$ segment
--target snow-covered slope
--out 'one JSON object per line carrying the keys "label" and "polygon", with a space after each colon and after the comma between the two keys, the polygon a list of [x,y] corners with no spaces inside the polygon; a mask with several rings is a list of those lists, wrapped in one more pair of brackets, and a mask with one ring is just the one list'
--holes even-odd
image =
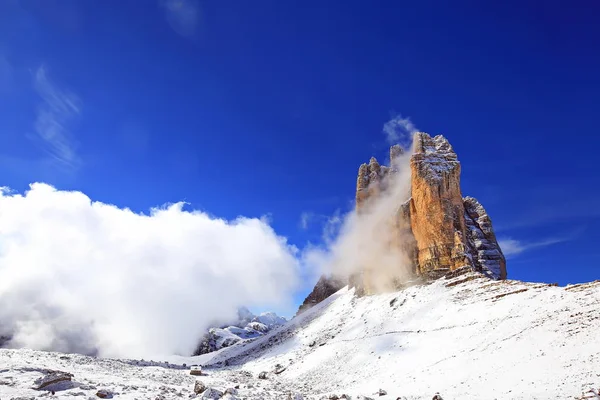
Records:
{"label": "snow-covered slope", "polygon": [[[472,272],[449,279],[440,279],[428,285],[415,285],[393,293],[357,298],[347,287],[292,320],[286,325],[251,342],[242,342],[216,352],[192,358],[171,357],[170,362],[204,364],[206,375],[198,378],[206,384],[223,390],[239,384],[236,397],[252,399],[286,398],[287,394],[302,394],[305,399],[349,395],[354,399],[363,396],[384,399],[431,399],[437,391],[446,399],[572,399],[600,386],[600,282],[563,287],[513,281],[493,281]],[[17,350],[0,350],[0,381],[15,382],[13,386],[0,384],[0,398],[36,395],[35,391],[27,388],[40,373],[26,368],[52,368],[74,373],[74,380],[98,387],[109,386],[123,399],[150,398],[161,393],[168,398],[190,394],[194,380],[187,371],[165,366],[138,366],[130,362],[73,356],[70,360],[61,360],[57,354]],[[57,393],[57,397],[72,398],[67,392],[96,393],[91,390],[77,388]],[[261,371],[268,371],[266,380],[256,378]]]}

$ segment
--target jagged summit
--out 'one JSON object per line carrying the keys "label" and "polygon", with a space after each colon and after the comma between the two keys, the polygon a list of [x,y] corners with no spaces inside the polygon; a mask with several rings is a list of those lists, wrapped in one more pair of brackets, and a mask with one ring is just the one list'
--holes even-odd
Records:
{"label": "jagged summit", "polygon": [[460,164],[457,156],[452,147],[445,137],[438,135],[433,138],[424,132],[419,132],[414,135],[414,152],[411,158],[411,164],[414,164],[420,175],[432,180],[438,181],[444,179],[444,174],[451,174],[455,173],[460,174]]}
{"label": "jagged summit", "polygon": [[[391,271],[389,265],[381,266],[376,255],[361,267],[361,271],[350,276],[348,282],[351,287],[356,287],[358,294],[373,294],[379,290],[373,282],[381,280],[380,274],[393,277],[394,285],[401,284],[397,277],[406,277],[407,259],[412,277],[434,279],[465,267],[493,279],[504,280],[507,276],[505,258],[494,233],[491,220],[483,206],[473,197],[463,197],[460,186],[461,166],[457,155],[449,141],[442,135],[433,136],[419,131],[413,138],[413,152],[410,158],[410,188],[409,193],[388,190],[395,183],[393,178],[403,167],[400,157],[405,153],[401,146],[395,145],[390,148],[390,166],[381,165],[374,156],[359,167],[356,188],[356,214],[372,211],[366,205],[377,201],[385,192],[386,202],[393,196],[389,214],[374,231],[385,244],[377,249],[405,255],[398,258],[397,272]],[[324,294],[333,292],[342,285],[322,277],[310,296],[300,308],[304,310],[324,298]]]}

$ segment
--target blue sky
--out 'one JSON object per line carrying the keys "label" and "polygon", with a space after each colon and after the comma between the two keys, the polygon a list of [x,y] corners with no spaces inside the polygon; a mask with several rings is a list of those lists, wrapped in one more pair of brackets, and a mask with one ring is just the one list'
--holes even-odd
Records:
{"label": "blue sky", "polygon": [[[388,145],[381,126],[397,113],[410,118],[420,130],[448,137],[462,161],[462,194],[478,197],[491,216],[498,235],[507,245],[509,278],[565,283],[599,279],[600,174],[598,168],[600,85],[600,4],[594,1],[558,2],[449,2],[285,1],[144,1],[8,0],[0,3],[0,184],[23,192],[32,181],[48,182],[60,189],[82,191],[93,199],[142,212],[166,202],[187,201],[190,207],[224,218],[270,216],[272,228],[300,248],[320,240],[324,222],[334,213],[351,209],[358,166],[373,155],[384,160]],[[301,216],[311,215],[304,227]],[[301,300],[309,285],[297,297]]]}

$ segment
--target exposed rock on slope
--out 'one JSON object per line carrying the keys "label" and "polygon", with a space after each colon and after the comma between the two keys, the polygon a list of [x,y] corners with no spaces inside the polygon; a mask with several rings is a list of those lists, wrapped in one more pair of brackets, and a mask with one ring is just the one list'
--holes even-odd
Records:
{"label": "exposed rock on slope", "polygon": [[298,313],[300,313],[310,308],[316,304],[319,303],[345,286],[346,286],[346,282],[340,279],[333,277],[327,277],[324,275],[322,275],[312,291],[305,299],[299,308]]}

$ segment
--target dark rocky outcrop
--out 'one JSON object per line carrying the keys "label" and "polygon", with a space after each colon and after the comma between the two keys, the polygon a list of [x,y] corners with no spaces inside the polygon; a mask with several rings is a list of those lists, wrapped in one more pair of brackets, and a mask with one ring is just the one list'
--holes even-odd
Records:
{"label": "dark rocky outcrop", "polygon": [[322,275],[318,281],[314,288],[311,292],[305,299],[301,306],[299,307],[298,314],[306,310],[319,303],[338,291],[342,288],[348,284],[344,280],[333,277],[329,277]]}

